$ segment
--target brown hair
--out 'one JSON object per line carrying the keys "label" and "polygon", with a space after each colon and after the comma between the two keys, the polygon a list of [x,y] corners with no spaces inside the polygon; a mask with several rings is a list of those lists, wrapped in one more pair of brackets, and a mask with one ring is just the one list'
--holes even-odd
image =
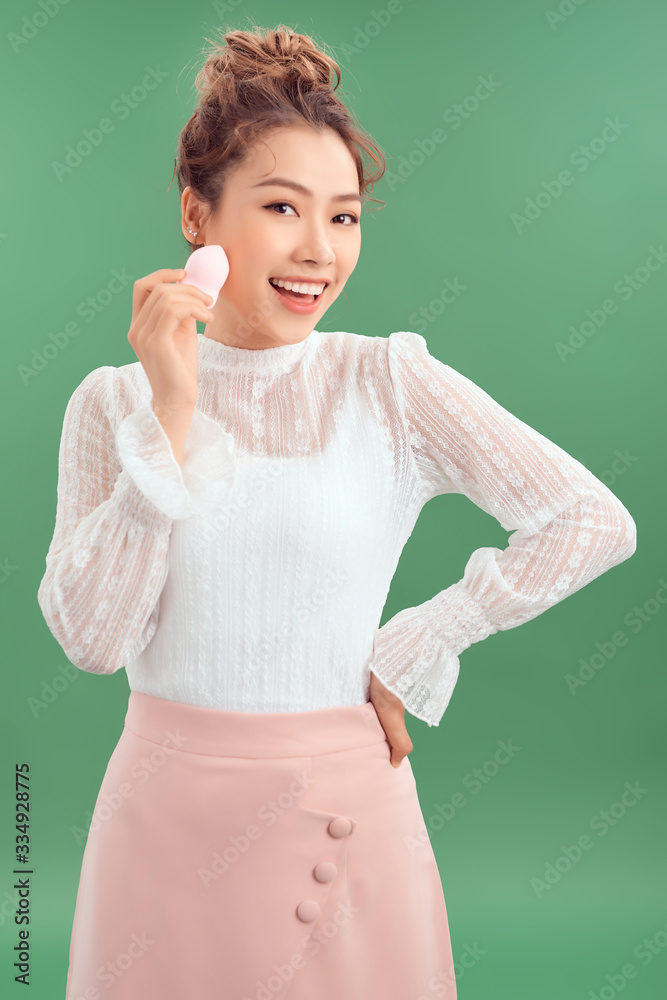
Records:
{"label": "brown hair", "polygon": [[[208,205],[212,214],[217,210],[227,175],[244,159],[253,143],[270,131],[296,125],[305,125],[319,131],[329,128],[335,131],[347,146],[356,164],[363,206],[374,185],[386,170],[383,151],[361,127],[354,116],[334,93],[341,81],[340,66],[307,35],[296,34],[282,24],[274,29],[264,29],[219,31],[224,37],[224,45],[211,40],[213,48],[197,75],[195,85],[200,92],[198,104],[179,136],[175,166],[180,194],[189,185],[198,199]],[[362,153],[367,153],[375,167],[374,172],[368,172]],[[198,244],[188,242],[191,252]],[[333,73],[338,79],[332,87]]]}

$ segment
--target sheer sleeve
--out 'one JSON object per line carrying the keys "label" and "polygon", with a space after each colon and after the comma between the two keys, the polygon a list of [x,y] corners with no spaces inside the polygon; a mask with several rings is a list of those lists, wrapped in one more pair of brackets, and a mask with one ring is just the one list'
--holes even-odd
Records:
{"label": "sheer sleeve", "polygon": [[496,519],[506,531],[513,531],[506,549],[483,547],[473,552],[466,565],[462,579],[419,606],[402,610],[375,632],[370,669],[404,704],[407,711],[431,725],[439,725],[458,678],[460,652],[491,634],[526,623],[632,555],[636,549],[636,524],[627,510],[608,488],[572,456],[512,414],[465,376],[430,355],[423,336],[403,331],[389,335],[387,348],[389,371],[401,417],[427,498],[444,493],[461,493]]}
{"label": "sheer sleeve", "polygon": [[110,674],[132,662],[150,641],[157,627],[160,595],[167,577],[169,540],[173,522],[207,509],[227,493],[233,473],[233,438],[211,419],[195,409],[186,440],[182,465],[178,465],[168,438],[149,405],[140,406],[119,420],[117,414],[131,405],[129,393],[113,367],[107,366],[92,371],[74,391],[65,410],[59,453],[55,529],[46,559],[46,571],[38,588],[38,602],[51,633],[74,665],[88,672]]}

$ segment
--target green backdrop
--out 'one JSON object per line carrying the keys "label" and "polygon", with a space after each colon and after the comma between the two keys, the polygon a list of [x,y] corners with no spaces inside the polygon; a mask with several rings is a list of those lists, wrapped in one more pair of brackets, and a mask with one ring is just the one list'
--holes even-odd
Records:
{"label": "green backdrop", "polygon": [[[27,996],[14,981],[19,897],[15,884],[15,765],[29,762],[31,795],[30,982],[40,1000],[64,997],[70,933],[86,827],[109,756],[122,730],[128,692],[126,673],[99,677],[71,667],[45,625],[36,596],[54,526],[58,449],[66,401],[91,369],[136,361],[127,339],[133,280],[156,269],[184,264],[177,184],[168,193],[178,132],[191,113],[201,48],[216,29],[286,24],[328,46],[343,72],[342,95],[387,154],[387,176],[373,192],[387,207],[362,216],[362,257],[343,294],[318,327],[379,336],[406,329],[423,333],[431,351],[586,465],[622,500],[638,523],[638,553],[524,627],[497,634],[463,652],[457,689],[439,728],[405,715],[414,746],[410,759],[445,891],[461,1000],[658,1000],[667,977],[667,915],[664,838],[666,560],[663,524],[666,239],[665,6],[658,0],[511,0],[507,2],[250,3],[22,0],[2,10],[3,188],[0,251],[4,292],[2,399],[5,486],[2,492],[3,760],[0,896],[1,996]],[[473,548],[507,544],[508,533],[463,496],[449,495],[427,503],[400,561],[381,622],[459,580]],[[77,163],[68,155],[105,117],[114,125]],[[121,292],[107,290],[116,271],[131,279]],[[566,677],[580,674],[588,680],[572,689]],[[153,90],[140,90],[147,71],[153,74]]]}

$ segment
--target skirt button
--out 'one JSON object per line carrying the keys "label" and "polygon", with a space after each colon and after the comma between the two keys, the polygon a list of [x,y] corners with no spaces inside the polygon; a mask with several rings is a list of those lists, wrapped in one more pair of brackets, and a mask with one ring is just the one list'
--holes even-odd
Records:
{"label": "skirt button", "polygon": [[349,819],[343,816],[338,816],[331,821],[328,827],[329,832],[334,838],[339,838],[347,836],[351,833],[352,825]]}
{"label": "skirt button", "polygon": [[319,904],[315,900],[307,899],[300,902],[296,910],[298,918],[304,922],[312,922],[319,916],[320,910]]}
{"label": "skirt button", "polygon": [[331,862],[325,862],[318,863],[314,870],[314,877],[320,882],[327,883],[333,880],[337,874],[337,867]]}

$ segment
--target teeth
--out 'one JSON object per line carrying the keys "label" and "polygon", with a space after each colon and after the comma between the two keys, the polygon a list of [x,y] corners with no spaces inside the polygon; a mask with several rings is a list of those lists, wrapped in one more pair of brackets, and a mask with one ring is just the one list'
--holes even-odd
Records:
{"label": "teeth", "polygon": [[302,294],[306,294],[319,295],[325,287],[324,283],[317,284],[311,283],[293,283],[282,279],[270,278],[270,283],[278,287],[283,287],[288,290],[292,290]]}

